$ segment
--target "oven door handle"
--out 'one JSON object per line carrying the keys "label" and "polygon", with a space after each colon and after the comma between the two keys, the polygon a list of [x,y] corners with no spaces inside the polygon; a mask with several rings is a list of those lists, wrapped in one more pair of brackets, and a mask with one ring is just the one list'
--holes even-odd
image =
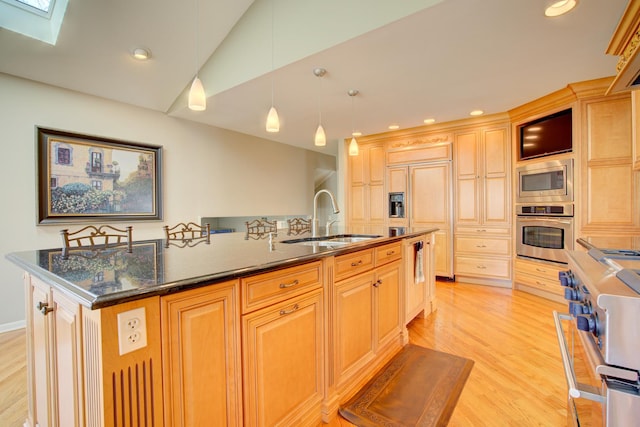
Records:
{"label": "oven door handle", "polygon": [[571,364],[564,333],[562,327],[561,320],[572,320],[572,316],[569,314],[559,313],[553,310],[553,314],[558,342],[562,359],[565,375],[569,390],[569,395],[573,398],[584,398],[593,401],[602,403],[606,403],[606,397],[597,392],[597,388],[582,384],[577,383],[573,369]]}

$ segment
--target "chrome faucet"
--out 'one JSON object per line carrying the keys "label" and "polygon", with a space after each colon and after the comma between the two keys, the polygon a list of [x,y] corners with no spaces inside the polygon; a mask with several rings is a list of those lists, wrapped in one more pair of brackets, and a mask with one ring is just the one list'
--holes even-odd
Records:
{"label": "chrome faucet", "polygon": [[312,228],[312,236],[315,237],[318,235],[318,228],[319,222],[317,216],[317,200],[320,194],[324,193],[328,194],[331,200],[333,211],[334,214],[338,214],[340,211],[337,205],[334,195],[328,190],[322,189],[317,192],[314,197],[313,209]]}

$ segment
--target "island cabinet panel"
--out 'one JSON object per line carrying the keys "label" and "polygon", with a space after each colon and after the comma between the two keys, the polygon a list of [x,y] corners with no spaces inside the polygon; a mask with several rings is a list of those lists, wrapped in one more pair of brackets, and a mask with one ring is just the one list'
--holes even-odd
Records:
{"label": "island cabinet panel", "polygon": [[[160,322],[160,296],[154,296],[95,310],[83,310],[83,346],[85,370],[85,393],[87,401],[87,425],[114,426],[164,425],[162,356]],[[143,308],[146,322],[146,346],[136,350],[121,353],[119,344],[118,315]]]}
{"label": "island cabinet panel", "polygon": [[80,306],[60,292],[53,290],[50,286],[30,275],[25,275],[27,310],[27,320],[29,333],[27,337],[28,353],[28,380],[30,384],[28,399],[28,417],[25,425],[36,426],[78,426],[84,424],[84,405],[82,385],[82,370]]}
{"label": "island cabinet panel", "polygon": [[244,423],[248,426],[271,426],[278,425],[315,426],[321,424],[321,407],[324,388],[323,291],[320,287],[309,292],[247,314],[242,317],[244,391]]}
{"label": "island cabinet panel", "polygon": [[166,296],[161,298],[163,357],[164,403],[166,425],[181,426],[214,425],[242,426],[242,406],[240,340],[239,286],[237,280],[224,283],[212,285]]}
{"label": "island cabinet panel", "polygon": [[[344,402],[362,387],[374,372],[378,369],[396,352],[403,347],[403,320],[404,306],[402,302],[404,280],[402,259],[393,255],[397,252],[402,254],[402,242],[376,248],[375,262],[369,264],[365,271],[355,275],[339,275],[341,265],[346,261],[350,262],[362,258],[368,259],[371,249],[334,257],[335,277],[343,279],[334,281],[332,296],[331,316],[332,330],[330,368],[331,376],[327,402],[329,406],[335,401]],[[326,413],[332,413],[330,408]]]}

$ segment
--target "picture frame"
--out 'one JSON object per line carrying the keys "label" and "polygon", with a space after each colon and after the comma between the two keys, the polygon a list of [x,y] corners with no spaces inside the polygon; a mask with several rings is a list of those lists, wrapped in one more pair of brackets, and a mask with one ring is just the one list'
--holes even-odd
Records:
{"label": "picture frame", "polygon": [[37,218],[38,224],[87,222],[139,221],[162,220],[162,147],[158,146],[124,141],[37,127]]}

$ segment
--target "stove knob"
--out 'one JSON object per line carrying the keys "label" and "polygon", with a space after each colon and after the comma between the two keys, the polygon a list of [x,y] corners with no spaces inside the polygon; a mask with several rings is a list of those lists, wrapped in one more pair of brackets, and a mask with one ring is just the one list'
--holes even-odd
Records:
{"label": "stove knob", "polygon": [[596,323],[595,319],[593,315],[579,314],[581,315],[576,316],[577,326],[578,329],[587,332],[595,333],[596,329]]}
{"label": "stove knob", "polygon": [[575,280],[573,275],[571,271],[561,271],[558,273],[561,286],[567,287],[571,287],[571,288],[575,286]]}
{"label": "stove knob", "polygon": [[588,314],[590,313],[589,308],[586,304],[574,302],[570,302],[569,306],[569,310],[572,315],[577,316],[581,314]]}
{"label": "stove knob", "polygon": [[574,289],[568,287],[564,289],[564,298],[569,301],[580,301],[582,298],[581,293],[578,289]]}

